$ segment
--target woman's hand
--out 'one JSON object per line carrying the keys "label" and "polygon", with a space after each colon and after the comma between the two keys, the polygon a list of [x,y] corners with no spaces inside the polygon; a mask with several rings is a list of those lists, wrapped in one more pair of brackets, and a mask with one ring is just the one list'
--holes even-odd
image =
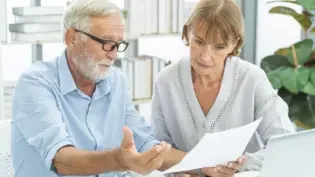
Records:
{"label": "woman's hand", "polygon": [[211,167],[205,168],[202,169],[202,173],[206,175],[206,176],[213,177],[233,177],[236,172],[241,169],[244,163],[246,162],[247,158],[246,156],[240,156],[236,161],[230,162],[225,165],[219,165],[215,167]]}

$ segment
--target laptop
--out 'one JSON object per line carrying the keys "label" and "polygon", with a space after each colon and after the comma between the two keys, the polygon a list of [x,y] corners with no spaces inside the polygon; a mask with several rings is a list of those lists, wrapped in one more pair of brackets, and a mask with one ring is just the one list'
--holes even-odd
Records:
{"label": "laptop", "polygon": [[315,177],[315,129],[311,130],[307,130],[290,134],[275,136],[270,139],[267,144],[266,153],[261,171],[259,177]]}

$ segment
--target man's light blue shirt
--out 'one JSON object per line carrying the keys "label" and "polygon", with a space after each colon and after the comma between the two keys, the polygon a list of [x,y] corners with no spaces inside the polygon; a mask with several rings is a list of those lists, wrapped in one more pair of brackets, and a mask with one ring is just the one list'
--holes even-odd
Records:
{"label": "man's light blue shirt", "polygon": [[[128,91],[127,81],[121,72],[117,69],[113,68],[108,77],[97,83],[96,90],[91,98],[78,89],[73,79],[66,60],[65,51],[61,56],[51,61],[34,64],[32,67],[22,74],[17,84],[13,102],[12,139],[12,149],[13,163],[16,177],[59,177],[52,169],[52,161],[57,151],[63,146],[72,145],[80,149],[98,151],[115,148],[120,146],[123,136],[122,129],[125,124],[133,130],[135,142],[138,150],[141,152],[149,150],[153,145],[159,143],[153,138],[151,128],[144,119],[140,117],[133,104],[132,99]],[[107,173],[98,175],[100,177],[122,175],[117,173]]]}

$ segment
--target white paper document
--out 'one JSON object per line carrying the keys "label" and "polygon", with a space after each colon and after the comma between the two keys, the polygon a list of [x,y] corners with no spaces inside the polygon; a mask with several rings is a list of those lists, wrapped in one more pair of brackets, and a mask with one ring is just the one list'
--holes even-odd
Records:
{"label": "white paper document", "polygon": [[233,176],[236,177],[259,177],[260,173],[259,171],[247,171],[245,172],[237,173]]}
{"label": "white paper document", "polygon": [[208,167],[212,167],[220,164],[224,164],[231,161],[235,161],[238,157],[242,156],[245,149],[251,138],[261,122],[262,118],[261,118],[251,123],[244,126],[220,132],[213,133],[209,133],[205,134],[203,138],[199,142],[183,159],[180,163],[162,172],[164,174],[185,171],[201,168]]}

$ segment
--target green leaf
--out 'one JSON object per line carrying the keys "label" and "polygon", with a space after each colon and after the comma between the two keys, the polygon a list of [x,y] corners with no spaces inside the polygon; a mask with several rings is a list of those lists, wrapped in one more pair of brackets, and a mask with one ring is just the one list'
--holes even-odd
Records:
{"label": "green leaf", "polygon": [[278,95],[289,105],[293,94],[289,91],[286,89],[282,87],[282,89],[281,87],[278,91]]}
{"label": "green leaf", "polygon": [[272,85],[274,89],[278,89],[282,87],[282,82],[280,76],[282,70],[286,69],[286,67],[282,66],[272,71],[267,73],[267,76]]}
{"label": "green leaf", "polygon": [[265,57],[261,62],[261,67],[264,71],[268,73],[268,72],[272,71],[281,66],[293,66],[288,62],[288,58],[284,56],[280,55],[272,55]]}
{"label": "green leaf", "polygon": [[270,13],[286,15],[288,15],[294,18],[304,29],[306,31],[311,27],[312,23],[312,22],[309,16],[302,14],[297,13],[294,9],[288,7],[280,6],[276,6],[272,8],[271,8],[269,12]]}
{"label": "green leaf", "polygon": [[315,66],[315,50],[313,50],[308,61],[305,63],[303,64],[306,65],[308,66],[306,67],[311,67]]}
{"label": "green leaf", "polygon": [[293,95],[289,106],[289,115],[292,121],[293,120],[299,122],[299,124],[303,125],[304,127],[315,128],[315,125],[314,112],[312,109],[312,103],[308,96],[309,95],[307,95],[303,93],[299,93],[301,94]]}
{"label": "green leaf", "polygon": [[294,93],[298,93],[298,87],[297,83],[298,75],[298,70],[293,68],[286,68],[280,72],[280,78],[282,82],[281,82],[283,86],[291,92]]}
{"label": "green leaf", "polygon": [[305,93],[309,94],[310,95],[314,95],[315,97],[315,89],[314,85],[310,82],[309,81],[302,91]]}
{"label": "green leaf", "polygon": [[124,9],[122,9],[121,12],[123,15],[125,19],[127,19],[128,13],[128,11]]}
{"label": "green leaf", "polygon": [[274,54],[276,55],[280,55],[287,56],[288,52],[288,48],[281,48],[277,50]]}
{"label": "green leaf", "polygon": [[298,120],[296,120],[294,121],[295,125],[299,128],[302,128],[302,130],[308,130],[313,128],[305,124]]}
{"label": "green leaf", "polygon": [[311,70],[310,77],[310,81],[314,86],[315,84],[315,68],[312,68]]}
{"label": "green leaf", "polygon": [[305,86],[309,83],[310,73],[311,70],[308,68],[302,67],[300,68],[299,68],[295,71],[297,71],[297,86],[299,91],[303,91],[305,90]]}
{"label": "green leaf", "polygon": [[[301,41],[294,44],[297,58],[298,62],[298,65],[302,65],[307,61],[308,61],[311,55],[313,47],[313,40],[311,39],[305,39]],[[293,65],[295,65],[294,60],[294,56],[292,51],[292,47],[289,47],[288,49],[288,53],[287,58],[288,56],[289,62]]]}
{"label": "green leaf", "polygon": [[310,95],[308,96],[310,107],[310,108],[313,112],[313,115],[315,115],[315,96]]}
{"label": "green leaf", "polygon": [[315,33],[315,27],[312,27],[310,31],[310,33]]}
{"label": "green leaf", "polygon": [[308,94],[300,93],[292,96],[291,101],[289,107],[289,115],[292,120],[296,120],[298,118],[297,114],[298,115],[302,112],[309,112],[308,114],[311,114],[309,110],[308,108],[307,95]]}
{"label": "green leaf", "polygon": [[300,5],[307,9],[313,11],[311,10],[315,10],[315,1],[313,0],[296,0]]}

